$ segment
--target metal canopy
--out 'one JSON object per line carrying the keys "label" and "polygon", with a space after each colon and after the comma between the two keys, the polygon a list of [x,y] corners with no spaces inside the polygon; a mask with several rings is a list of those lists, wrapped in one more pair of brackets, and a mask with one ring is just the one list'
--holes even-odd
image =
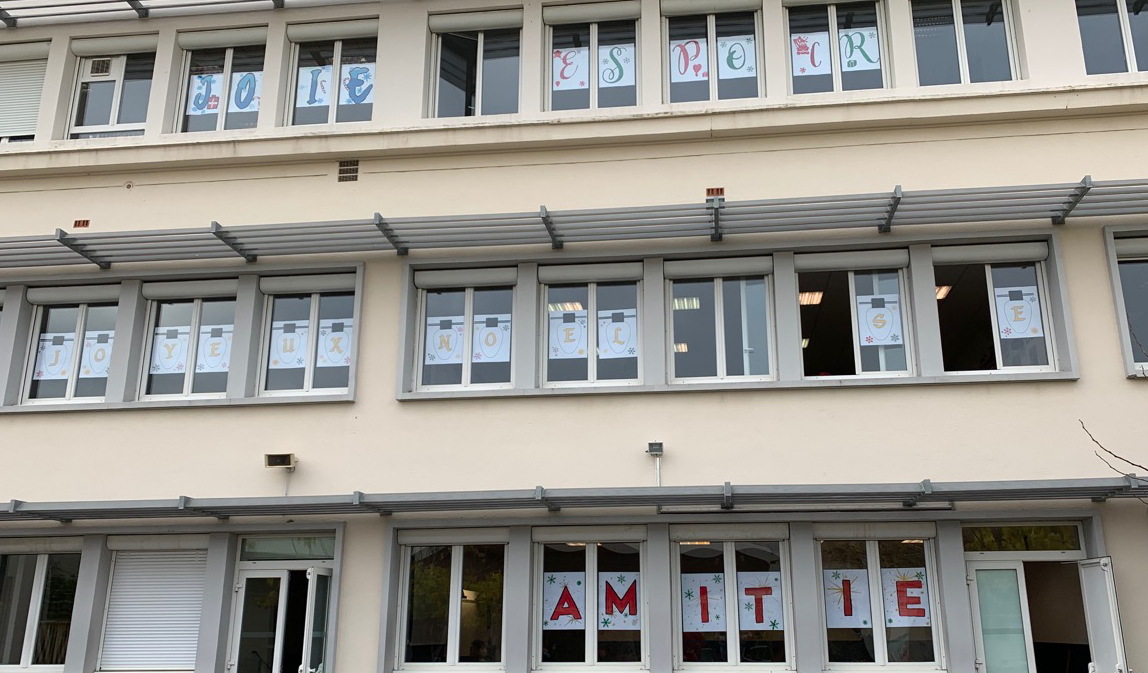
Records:
{"label": "metal canopy", "polygon": [[537,212],[457,216],[389,218],[379,214],[359,220],[236,226],[222,226],[214,222],[207,228],[76,234],[58,230],[54,236],[0,238],[0,268],[93,264],[105,269],[116,263],[231,258],[240,257],[250,262],[260,257],[303,254],[392,251],[405,256],[410,250],[529,244],[549,245],[557,250],[568,243],[704,237],[716,242],[737,234],[867,228],[886,233],[894,227],[933,224],[1050,220],[1058,225],[1073,217],[1148,214],[1148,179],[1096,182],[1087,177],[1077,183],[904,192],[900,186],[886,193],[727,202],[719,196],[692,204],[603,209],[554,211],[542,206]]}
{"label": "metal canopy", "polygon": [[366,0],[0,0],[0,28],[15,28],[19,26],[98,20],[129,19],[135,18],[142,19],[194,14],[280,9],[285,8],[354,4]]}
{"label": "metal canopy", "polygon": [[170,500],[57,502],[30,503],[14,500],[0,507],[0,521],[54,520],[59,521],[126,519],[271,516],[378,514],[513,510],[646,507],[693,507],[718,511],[749,507],[796,506],[892,505],[909,508],[928,503],[999,502],[1086,499],[1098,502],[1111,498],[1148,498],[1148,480],[1131,475],[1112,478],[935,483],[927,480],[918,483],[786,485],[712,486],[548,489],[431,493],[363,494],[282,497],[194,498],[183,496]]}

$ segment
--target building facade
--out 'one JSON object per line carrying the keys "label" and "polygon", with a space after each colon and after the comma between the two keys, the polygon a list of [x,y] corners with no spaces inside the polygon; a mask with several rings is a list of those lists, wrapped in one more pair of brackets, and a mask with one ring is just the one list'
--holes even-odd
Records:
{"label": "building facade", "polygon": [[1141,429],[1148,330],[1148,8],[1139,0],[809,0],[397,1],[358,3],[127,0],[71,6],[40,0],[0,0],[0,500],[0,671],[221,673],[527,671],[945,671],[953,673],[1124,673],[1147,665],[1148,591],[1140,575],[1148,548]]}

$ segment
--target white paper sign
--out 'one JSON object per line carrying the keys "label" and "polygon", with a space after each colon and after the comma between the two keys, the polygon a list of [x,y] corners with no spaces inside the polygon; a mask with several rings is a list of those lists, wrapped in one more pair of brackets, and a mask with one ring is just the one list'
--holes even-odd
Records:
{"label": "white paper sign", "polygon": [[671,40],[669,44],[670,72],[670,79],[672,83],[706,81],[709,75],[708,50],[706,38],[686,40]]}
{"label": "white paper sign", "polygon": [[32,380],[63,380],[68,378],[71,371],[74,352],[74,344],[75,332],[68,333],[44,333],[40,334],[37,345],[37,351]]}
{"label": "white paper sign", "polygon": [[228,372],[233,330],[233,325],[201,325],[199,331],[199,340],[196,359],[196,372],[209,373]]}
{"label": "white paper sign", "polygon": [[862,569],[823,570],[824,599],[826,616],[826,627],[831,628],[872,628],[867,570]]}
{"label": "white paper sign", "polygon": [[718,79],[732,79],[757,77],[755,39],[753,35],[741,35],[743,36],[724,37],[718,39]]}
{"label": "white paper sign", "polygon": [[571,311],[550,311],[549,316],[549,359],[578,359],[587,357],[587,326],[588,318],[587,311],[583,309]]}
{"label": "white paper sign", "polygon": [[182,374],[186,371],[189,352],[190,338],[190,326],[180,326],[176,327],[156,327],[153,334],[153,351],[151,357],[150,374]]}
{"label": "white paper sign", "polygon": [[720,573],[682,573],[681,578],[683,632],[719,632],[726,631],[724,583],[724,575]]}
{"label": "white paper sign", "polygon": [[575,47],[577,48],[554,49],[552,56],[553,91],[582,90],[589,88],[590,81],[589,54],[589,47]]}
{"label": "white paper sign", "polygon": [[598,84],[600,88],[631,86],[635,86],[635,76],[636,50],[634,44],[618,44],[620,45],[599,46],[598,51]]}
{"label": "white paper sign", "polygon": [[447,364],[460,364],[463,359],[463,353],[465,333],[464,315],[445,317],[427,317],[425,355],[424,360],[426,365]]}
{"label": "white paper sign", "polygon": [[376,63],[360,63],[358,64],[343,64],[341,69],[339,105],[348,105],[369,104],[373,103]]}
{"label": "white paper sign", "polygon": [[293,369],[305,367],[309,347],[309,340],[310,332],[308,320],[272,322],[272,328],[269,358],[269,365],[271,369]]}
{"label": "white paper sign", "polygon": [[739,625],[740,631],[784,631],[784,620],[780,572],[737,572],[738,589]]}
{"label": "white paper sign", "polygon": [[898,294],[880,294],[878,295],[857,295],[857,306],[858,334],[861,346],[886,346],[903,344],[903,335],[901,321],[901,302]]}
{"label": "white paper sign", "polygon": [[87,331],[84,336],[84,341],[79,374],[79,378],[91,379],[106,378],[111,361],[111,357],[114,339],[114,331]]}
{"label": "white paper sign", "polygon": [[796,77],[802,76],[821,75],[831,74],[831,52],[828,32],[814,32],[816,33],[790,34],[791,47],[792,74]]}
{"label": "white paper sign", "polygon": [[324,66],[310,66],[298,68],[296,99],[295,103],[297,108],[330,106],[332,83],[332,65]]}
{"label": "white paper sign", "polygon": [[882,568],[881,575],[886,625],[892,627],[907,627],[930,626],[928,591],[925,568]]}
{"label": "white paper sign", "polygon": [[638,345],[637,320],[637,309],[619,309],[617,310],[598,310],[598,351],[600,359],[611,359],[637,357]]}
{"label": "white paper sign", "polygon": [[641,616],[640,573],[600,573],[598,579],[598,617],[597,626],[599,630],[625,630],[636,631],[641,629]]}
{"label": "white paper sign", "polygon": [[187,99],[187,115],[192,116],[215,114],[219,112],[221,96],[223,89],[223,74],[216,74],[192,75],[189,80]]}
{"label": "white paper sign", "polygon": [[237,72],[232,74],[228,98],[228,113],[257,112],[260,108],[263,73],[259,72]]}
{"label": "white paper sign", "polygon": [[1044,336],[1038,291],[1035,286],[994,288],[996,302],[999,334],[1002,339],[1036,338]]}
{"label": "white paper sign", "polygon": [[474,316],[472,342],[472,362],[492,362],[496,363],[509,362],[510,358],[511,330],[511,322],[512,316],[508,314],[483,314]]}
{"label": "white paper sign", "polygon": [[582,630],[586,629],[585,616],[585,572],[545,572],[543,576],[543,630]]}
{"label": "white paper sign", "polygon": [[352,364],[353,320],[349,318],[319,320],[319,330],[318,349],[316,363],[317,367],[347,367]]}
{"label": "white paper sign", "polygon": [[841,64],[842,72],[860,71],[880,69],[881,65],[878,32],[876,27],[856,27],[849,30],[840,32],[838,36]]}

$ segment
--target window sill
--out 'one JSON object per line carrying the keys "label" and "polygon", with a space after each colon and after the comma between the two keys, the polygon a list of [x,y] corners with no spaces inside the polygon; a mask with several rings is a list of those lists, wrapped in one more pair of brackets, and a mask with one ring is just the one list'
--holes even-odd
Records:
{"label": "window sill", "polygon": [[221,398],[205,398],[155,399],[116,403],[87,403],[65,402],[54,404],[41,403],[36,404],[0,407],[0,414],[18,413],[67,412],[105,410],[171,409],[210,407],[208,408],[295,404],[330,403],[347,403],[355,401],[350,393],[327,395],[302,394],[290,396],[258,397],[233,399]]}

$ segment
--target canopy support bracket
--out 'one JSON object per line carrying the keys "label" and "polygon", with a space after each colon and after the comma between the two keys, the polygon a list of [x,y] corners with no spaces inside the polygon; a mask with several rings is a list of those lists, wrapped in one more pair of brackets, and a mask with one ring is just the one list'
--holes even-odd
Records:
{"label": "canopy support bracket", "polygon": [[1078,186],[1074,190],[1066,205],[1052,217],[1052,223],[1058,225],[1063,225],[1076,206],[1080,204],[1084,198],[1090,191],[1093,185],[1092,179],[1090,175],[1086,175]]}
{"label": "canopy support bracket", "polygon": [[111,263],[98,258],[76,239],[67,235],[62,229],[57,229],[55,235],[55,240],[61,244],[90,262],[97,265],[101,269],[105,270],[110,268]]}
{"label": "canopy support bracket", "polygon": [[381,215],[377,211],[374,215],[374,223],[376,227],[384,236],[394,249],[399,256],[406,256],[409,251],[407,247],[402,244],[398,236]]}
{"label": "canopy support bracket", "polygon": [[734,505],[733,502],[733,494],[731,482],[726,481],[723,486],[723,494],[721,506],[721,510],[732,510]]}
{"label": "canopy support bracket", "polygon": [[539,211],[539,216],[551,240],[552,249],[558,250],[563,249],[564,243],[559,237],[557,232],[554,226],[552,218],[546,206],[542,205]]}
{"label": "canopy support bracket", "polygon": [[178,499],[177,509],[183,511],[188,511],[198,515],[213,517],[221,521],[227,521],[230,517],[227,515],[216,514],[190,505],[192,498],[180,495]]}
{"label": "canopy support bracket", "polygon": [[920,489],[920,493],[902,502],[903,506],[907,508],[915,507],[922,499],[933,494],[933,487],[930,479],[924,479],[919,483]]}
{"label": "canopy support bracket", "polygon": [[140,0],[124,0],[136,13],[139,19],[145,19],[149,17],[149,9],[143,6]]}
{"label": "canopy support bracket", "polygon": [[352,505],[363,508],[371,512],[377,513],[381,516],[389,516],[392,512],[363,501],[364,495],[361,491],[354,491],[352,495]]}
{"label": "canopy support bracket", "polygon": [[720,212],[724,205],[725,200],[723,196],[713,196],[706,199],[706,207],[710,214],[712,225],[712,229],[710,237],[711,242],[721,242],[723,239],[723,234],[721,226]]}
{"label": "canopy support bracket", "polygon": [[9,28],[15,28],[17,24],[17,19],[11,15],[5,10],[0,6],[0,22],[2,22]]}
{"label": "canopy support bracket", "polygon": [[903,193],[901,185],[896,185],[889,202],[884,221],[878,228],[879,233],[890,233],[894,218],[901,202],[903,198]]}
{"label": "canopy support bracket", "polygon": [[536,486],[534,497],[536,500],[545,505],[548,512],[559,512],[561,508],[554,504],[545,497],[545,489],[541,486]]}
{"label": "canopy support bracket", "polygon": [[257,259],[257,255],[248,251],[245,247],[240,244],[236,238],[220,226],[218,222],[212,221],[210,230],[213,235],[239,255],[243,257],[248,263],[254,263]]}

